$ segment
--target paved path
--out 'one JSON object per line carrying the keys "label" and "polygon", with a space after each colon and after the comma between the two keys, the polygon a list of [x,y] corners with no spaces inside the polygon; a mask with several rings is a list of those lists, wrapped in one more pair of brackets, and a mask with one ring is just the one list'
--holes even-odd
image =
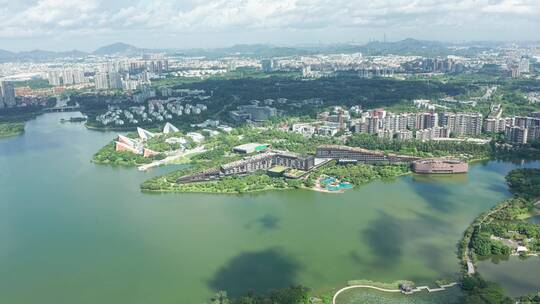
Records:
{"label": "paved path", "polygon": [[[402,292],[402,290],[398,289],[386,289],[368,285],[353,285],[351,286],[345,287],[337,291],[334,296],[332,302],[334,304],[336,304],[336,300],[339,295],[340,294],[345,291],[356,288],[365,288],[377,290],[379,291],[395,293]],[[403,292],[406,294],[412,294],[419,291],[426,290],[429,292],[434,292],[443,291],[447,288],[455,286],[459,283],[454,282],[444,285],[440,285],[440,287],[438,288],[431,288],[427,286],[420,286],[415,288],[409,292]]]}
{"label": "paved path", "polygon": [[336,300],[339,295],[339,294],[350,289],[359,288],[365,288],[374,289],[379,291],[396,293],[397,292],[401,292],[401,290],[397,289],[385,289],[373,286],[367,285],[354,285],[346,287],[345,287],[336,292],[331,303],[336,304]]}
{"label": "paved path", "polygon": [[175,160],[178,159],[185,157],[191,154],[205,152],[204,146],[198,146],[196,148],[182,152],[181,153],[170,156],[167,157],[161,160],[158,160],[151,163],[139,166],[138,169],[140,171],[145,171],[151,168],[166,164]]}

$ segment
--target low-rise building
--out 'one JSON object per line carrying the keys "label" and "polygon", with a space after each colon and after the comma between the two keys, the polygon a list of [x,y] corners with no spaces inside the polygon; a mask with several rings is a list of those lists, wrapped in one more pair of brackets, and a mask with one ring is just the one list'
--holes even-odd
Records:
{"label": "low-rise building", "polygon": [[246,174],[262,170],[266,171],[275,166],[281,166],[293,169],[308,171],[312,169],[315,165],[315,161],[313,156],[304,156],[290,152],[276,150],[250,156],[240,160],[229,163],[201,172],[181,177],[177,181],[177,183],[186,183],[215,180],[225,176]]}

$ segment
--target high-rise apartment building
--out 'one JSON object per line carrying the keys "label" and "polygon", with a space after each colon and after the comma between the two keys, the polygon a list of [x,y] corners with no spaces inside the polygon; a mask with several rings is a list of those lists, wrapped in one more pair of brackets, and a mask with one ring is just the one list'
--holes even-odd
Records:
{"label": "high-rise apartment building", "polygon": [[95,81],[95,86],[97,90],[105,90],[109,89],[109,83],[107,73],[98,73],[100,74],[96,74],[94,79]]}
{"label": "high-rise apartment building", "polygon": [[79,69],[74,69],[73,71],[72,69],[73,83],[75,84],[79,84],[88,82],[84,74],[84,71]]}
{"label": "high-rise apartment building", "polygon": [[49,84],[55,86],[59,86],[62,84],[61,79],[61,75],[60,71],[54,70],[52,71],[48,71],[47,76]]}
{"label": "high-rise apartment building", "polygon": [[15,91],[13,82],[7,81],[2,81],[0,84],[0,89],[3,103],[4,107],[14,107],[16,103],[15,95]]}
{"label": "high-rise apartment building", "polygon": [[112,73],[108,73],[109,89],[122,89],[122,79],[120,74],[115,72],[110,72]]}
{"label": "high-rise apartment building", "polygon": [[451,133],[453,133],[457,136],[477,136],[481,134],[482,128],[483,116],[479,113],[443,113],[442,118],[440,125],[448,127]]}
{"label": "high-rise apartment building", "polygon": [[490,132],[494,133],[503,132],[505,131],[506,123],[506,118],[486,118],[484,122],[484,131],[486,132]]}
{"label": "high-rise apartment building", "polygon": [[515,144],[523,144],[527,143],[528,135],[528,129],[523,127],[515,126],[507,126],[505,130],[505,135],[506,141]]}

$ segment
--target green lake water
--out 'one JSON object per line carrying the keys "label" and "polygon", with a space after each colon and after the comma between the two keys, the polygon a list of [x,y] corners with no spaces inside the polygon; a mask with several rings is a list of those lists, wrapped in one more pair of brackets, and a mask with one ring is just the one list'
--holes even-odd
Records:
{"label": "green lake water", "polygon": [[[74,113],[56,113],[41,116],[27,123],[25,135],[0,140],[0,303],[82,304],[88,303],[204,303],[217,290],[227,290],[233,297],[251,290],[260,291],[300,283],[320,291],[342,286],[350,279],[366,279],[378,281],[412,280],[419,284],[450,276],[458,271],[456,245],[467,226],[477,215],[509,196],[503,175],[522,164],[491,161],[472,165],[468,175],[438,176],[409,175],[390,182],[374,182],[337,195],[300,190],[262,193],[250,195],[166,194],[142,194],[138,187],[143,180],[174,168],[165,167],[146,173],[131,169],[90,164],[91,155],[112,139],[115,133],[90,131],[80,124],[60,124],[58,119],[71,117]],[[540,162],[525,164],[540,168]]]}
{"label": "green lake water", "polygon": [[499,283],[504,289],[507,294],[511,296],[517,296],[540,292],[540,257],[533,256],[523,259],[517,256],[510,256],[512,257],[507,257],[502,260],[497,259],[481,261],[478,262],[478,270],[482,275],[485,278],[491,281]]}

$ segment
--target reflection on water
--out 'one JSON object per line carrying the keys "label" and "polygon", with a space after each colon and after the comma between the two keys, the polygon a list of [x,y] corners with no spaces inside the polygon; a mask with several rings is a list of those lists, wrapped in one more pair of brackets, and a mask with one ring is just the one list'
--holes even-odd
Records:
{"label": "reflection on water", "polygon": [[539,224],[540,224],[540,215],[535,215],[537,216],[530,217],[528,220],[530,223]]}
{"label": "reflection on water", "polygon": [[447,183],[454,184],[463,184],[468,182],[468,174],[412,174],[412,181],[416,183],[431,184],[438,184],[442,183],[449,184]]}
{"label": "reflection on water", "polygon": [[529,294],[540,290],[540,280],[538,280],[540,272],[540,257],[533,257],[523,258],[515,256],[508,257],[509,258],[479,261],[478,264],[478,270],[485,279],[499,283],[506,291],[511,296],[517,296]]}

